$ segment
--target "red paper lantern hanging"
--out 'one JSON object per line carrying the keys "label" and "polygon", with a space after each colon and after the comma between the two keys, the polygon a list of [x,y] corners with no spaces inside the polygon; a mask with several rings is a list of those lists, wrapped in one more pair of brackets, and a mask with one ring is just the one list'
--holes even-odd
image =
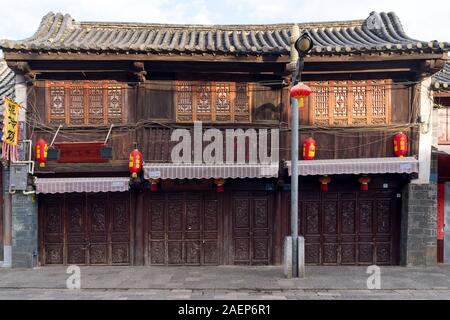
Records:
{"label": "red paper lantern hanging", "polygon": [[360,189],[361,191],[365,191],[369,190],[369,188],[368,184],[369,184],[371,180],[368,176],[364,175],[358,179],[358,180],[360,184]]}
{"label": "red paper lantern hanging", "polygon": [[158,191],[158,185],[160,181],[160,179],[151,179],[153,178],[149,179],[150,185],[150,189],[153,193],[154,192]]}
{"label": "red paper lantern hanging", "polygon": [[310,138],[305,139],[303,145],[303,159],[306,160],[314,160],[315,156],[316,148],[316,142],[312,137],[308,137]]}
{"label": "red paper lantern hanging", "polygon": [[303,83],[301,83],[301,82],[290,88],[290,96],[298,101],[298,107],[301,108],[304,106],[304,98],[309,96],[312,92],[311,88]]}
{"label": "red paper lantern hanging", "polygon": [[331,181],[331,178],[329,176],[325,175],[319,178],[320,184],[320,190],[323,192],[327,192],[329,190],[329,186],[328,186]]}
{"label": "red paper lantern hanging", "polygon": [[216,192],[221,193],[225,192],[224,191],[224,186],[225,180],[221,178],[219,179],[215,179],[214,182],[216,186]]}
{"label": "red paper lantern hanging", "polygon": [[36,150],[36,160],[39,164],[40,168],[45,167],[47,161],[48,149],[48,143],[43,139],[39,139],[36,143],[35,152]]}
{"label": "red paper lantern hanging", "polygon": [[132,175],[133,178],[137,178],[138,175],[142,169],[142,154],[138,149],[134,149],[130,154],[129,161],[129,170]]}
{"label": "red paper lantern hanging", "polygon": [[393,139],[394,147],[394,152],[397,157],[403,157],[407,154],[408,150],[408,139],[407,135],[402,132],[400,132],[395,135]]}

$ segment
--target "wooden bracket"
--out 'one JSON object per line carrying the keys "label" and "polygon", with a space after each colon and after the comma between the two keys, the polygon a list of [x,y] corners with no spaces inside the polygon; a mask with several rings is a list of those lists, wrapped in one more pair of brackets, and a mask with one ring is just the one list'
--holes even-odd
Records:
{"label": "wooden bracket", "polygon": [[145,67],[144,62],[134,62],[133,64],[135,72],[134,73],[134,74],[139,82],[145,82],[147,73],[145,70]]}
{"label": "wooden bracket", "polygon": [[27,82],[27,84],[32,85],[34,81],[36,78],[36,73],[32,71],[32,70],[29,65],[28,62],[18,61],[10,61],[9,63],[8,61],[8,66],[17,74],[22,74]]}

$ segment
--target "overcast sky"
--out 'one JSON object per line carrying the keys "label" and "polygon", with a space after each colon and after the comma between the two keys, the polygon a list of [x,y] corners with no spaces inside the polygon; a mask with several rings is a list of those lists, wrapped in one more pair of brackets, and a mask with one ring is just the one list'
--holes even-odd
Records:
{"label": "overcast sky", "polygon": [[3,13],[0,22],[0,39],[22,39],[30,36],[35,32],[42,17],[49,11],[65,13],[69,13],[76,21],[110,21],[168,23],[221,24],[237,24],[322,21],[365,19],[371,11],[385,12],[394,11],[399,16],[405,30],[410,37],[422,40],[450,41],[450,0],[435,0],[431,1],[417,0],[308,0],[197,0],[186,1],[176,0],[22,0],[0,0],[0,9]]}

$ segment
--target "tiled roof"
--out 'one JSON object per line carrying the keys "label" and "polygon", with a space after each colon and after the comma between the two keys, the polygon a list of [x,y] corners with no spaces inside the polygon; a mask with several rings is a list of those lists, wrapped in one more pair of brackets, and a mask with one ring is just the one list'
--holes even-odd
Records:
{"label": "tiled roof", "polygon": [[450,90],[450,62],[447,62],[443,69],[441,70],[432,77],[432,88],[435,90]]}
{"label": "tiled roof", "polygon": [[[50,13],[43,17],[37,32],[31,37],[20,41],[6,40],[0,41],[0,48],[5,50],[40,51],[81,51],[98,52],[102,51],[128,53],[172,53],[177,54],[188,53],[239,54],[272,54],[281,55],[288,54],[290,50],[290,35],[293,24],[249,25],[185,25],[129,23],[77,22],[69,15]],[[399,19],[395,13],[383,13],[372,12],[366,20],[298,24],[301,31],[308,30],[314,42],[313,54],[343,54],[353,52],[379,52],[410,51],[441,52],[450,48],[450,43],[434,41],[419,41],[406,36]]]}
{"label": "tiled roof", "polygon": [[5,96],[9,97],[14,98],[15,88],[14,83],[15,85],[15,75],[13,71],[9,68],[4,60],[0,60],[0,104],[3,105],[3,100]]}

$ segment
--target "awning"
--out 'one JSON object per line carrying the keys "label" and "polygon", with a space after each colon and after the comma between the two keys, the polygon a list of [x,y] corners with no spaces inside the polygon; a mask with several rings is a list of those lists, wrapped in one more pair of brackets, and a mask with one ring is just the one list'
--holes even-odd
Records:
{"label": "awning", "polygon": [[107,177],[103,178],[35,178],[36,192],[38,194],[44,194],[67,193],[78,192],[76,193],[87,192],[124,192],[129,190],[129,177]]}
{"label": "awning", "polygon": [[278,176],[279,165],[278,163],[270,164],[224,164],[218,165],[196,164],[185,164],[163,163],[147,163],[143,166],[145,179],[153,178],[154,179],[198,179],[221,178],[270,178]]}
{"label": "awning", "polygon": [[[419,161],[413,157],[400,158],[394,157],[388,158],[370,158],[348,159],[313,160],[309,161],[302,160],[298,162],[298,172],[299,176],[316,175],[349,174],[371,174],[394,173],[417,173],[419,170]],[[289,175],[291,175],[291,163],[289,160],[286,164],[288,169]]]}

